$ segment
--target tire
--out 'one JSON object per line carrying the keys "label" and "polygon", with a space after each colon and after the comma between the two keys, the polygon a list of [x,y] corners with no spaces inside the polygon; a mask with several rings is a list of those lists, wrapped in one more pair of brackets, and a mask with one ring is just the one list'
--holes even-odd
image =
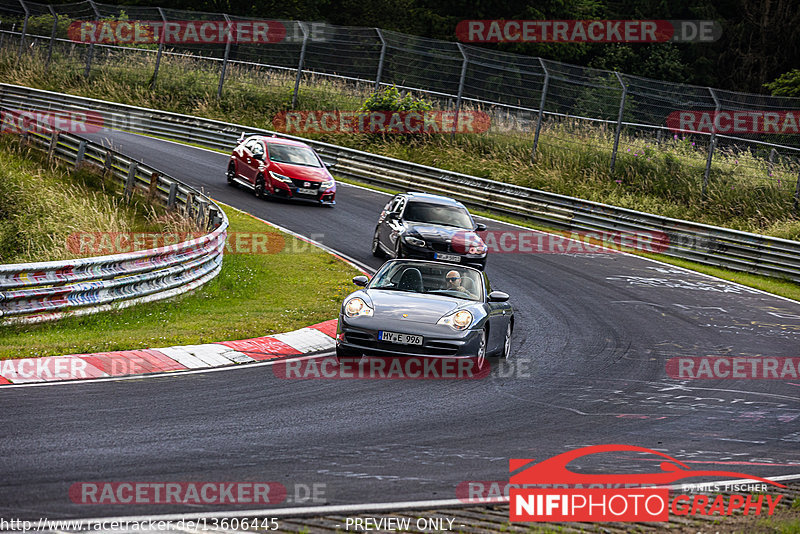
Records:
{"label": "tire", "polygon": [[234,179],[236,175],[235,168],[235,163],[231,162],[228,167],[228,170],[226,174],[228,184],[233,186],[236,185]]}
{"label": "tire", "polygon": [[384,258],[385,254],[379,243],[379,231],[380,230],[376,229],[372,242],[372,255],[378,258]]}
{"label": "tire", "polygon": [[481,332],[481,336],[477,353],[476,352],[477,362],[476,361],[478,370],[482,370],[486,363],[486,354],[488,339],[488,329],[484,328]]}
{"label": "tire", "polygon": [[510,356],[511,352],[511,339],[513,331],[513,325],[511,321],[509,321],[505,334],[504,339],[503,347],[499,353],[499,357],[504,360],[508,360]]}
{"label": "tire", "polygon": [[255,186],[254,193],[257,198],[262,199],[266,197],[264,177],[259,174],[256,178],[256,182]]}

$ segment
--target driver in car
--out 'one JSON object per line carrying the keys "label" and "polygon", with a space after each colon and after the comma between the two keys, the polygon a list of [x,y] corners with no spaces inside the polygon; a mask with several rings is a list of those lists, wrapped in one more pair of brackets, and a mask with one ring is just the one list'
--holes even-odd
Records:
{"label": "driver in car", "polygon": [[446,289],[468,293],[470,292],[461,284],[461,276],[456,270],[452,270],[446,273]]}

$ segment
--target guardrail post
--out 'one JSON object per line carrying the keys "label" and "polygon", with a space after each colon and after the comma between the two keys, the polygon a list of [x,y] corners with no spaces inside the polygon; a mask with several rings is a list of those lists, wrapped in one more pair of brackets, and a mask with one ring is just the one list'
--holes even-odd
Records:
{"label": "guardrail post", "polygon": [[375,83],[375,91],[379,90],[382,74],[384,63],[386,48],[386,43],[382,34],[381,30],[378,28],[374,28],[381,42],[381,49]]}
{"label": "guardrail post", "polygon": [[618,112],[618,117],[615,130],[614,142],[611,159],[610,170],[611,174],[613,175],[615,167],[616,159],[619,143],[625,102],[627,94],[627,86],[624,82],[620,74],[616,71],[613,71],[623,89]]}
{"label": "guardrail post", "polygon": [[177,189],[177,182],[172,182],[170,185],[167,206],[170,209],[174,208],[176,203]]}
{"label": "guardrail post", "polygon": [[75,167],[76,171],[80,166],[85,156],[85,152],[87,143],[84,139],[79,144],[76,157]]}
{"label": "guardrail post", "polygon": [[48,159],[52,159],[55,153],[56,148],[58,143],[59,131],[53,130],[51,134],[51,138],[50,143],[48,149]]}
{"label": "guardrail post", "polygon": [[136,172],[138,165],[136,161],[131,161],[130,166],[129,164],[128,172],[125,183],[124,194],[127,198],[131,196],[134,188],[134,184]]}
{"label": "guardrail post", "polygon": [[113,164],[113,153],[109,149],[105,155],[104,159],[103,170],[103,175],[106,176],[111,172]]}
{"label": "guardrail post", "polygon": [[190,191],[187,195],[185,204],[184,209],[184,214],[186,218],[192,218],[194,196]]}
{"label": "guardrail post", "polygon": [[48,8],[50,12],[54,19],[53,24],[51,31],[50,41],[48,47],[48,52],[46,61],[45,72],[47,73],[49,70],[49,66],[51,62],[53,50],[56,38],[58,25],[58,15],[53,6],[48,4]]}
{"label": "guardrail post", "polygon": [[[159,45],[157,53],[153,76],[150,85],[151,90],[155,87],[159,70],[160,64],[162,58],[164,43],[164,33],[162,30],[161,35],[159,41]],[[158,10],[165,28],[167,23],[167,19],[161,7],[157,7]]]}
{"label": "guardrail post", "polygon": [[157,172],[152,172],[151,174],[149,186],[148,191],[148,195],[152,200],[156,197],[158,190],[158,182],[160,177]]}
{"label": "guardrail post", "polygon": [[463,92],[468,65],[468,59],[462,44],[457,42],[458,47],[463,59],[457,96],[455,111],[455,120],[454,129],[451,135],[451,140],[455,138],[455,133],[458,131],[459,117],[462,100],[462,96]]}
{"label": "guardrail post", "polygon": [[233,36],[233,28],[229,17],[227,14],[223,14],[226,21],[227,36],[225,50],[220,75],[218,89],[218,98],[222,99],[222,92],[230,53],[231,43]]}
{"label": "guardrail post", "polygon": [[543,117],[543,112],[549,85],[549,73],[542,59],[538,58],[540,64],[544,73],[544,78],[541,97],[540,100],[540,104],[538,113],[533,146],[531,154],[531,163],[535,163],[536,156]]}
{"label": "guardrail post", "polygon": [[720,103],[713,89],[709,87],[707,88],[715,103],[715,111],[712,132],[709,144],[707,160],[705,169],[701,194],[701,198],[705,201],[713,154],[716,142],[716,118],[718,117],[721,107]]}
{"label": "guardrail post", "polygon": [[308,37],[308,33],[303,22],[297,21],[303,33],[303,39],[297,71],[292,101],[292,109],[296,108],[299,89],[300,79],[301,79],[306,51]]}
{"label": "guardrail post", "polygon": [[19,0],[19,2],[24,9],[25,15],[21,32],[19,49],[18,52],[18,61],[20,60],[24,49],[25,42],[25,38],[27,31],[28,22],[30,14],[30,12],[27,6],[23,0]]}
{"label": "guardrail post", "polygon": [[[90,74],[92,61],[94,52],[94,43],[90,41],[89,47],[87,53],[85,69],[84,73],[84,77],[88,78]],[[93,0],[89,0],[89,4],[90,4],[95,14],[95,22],[99,21],[100,15],[96,5]]]}

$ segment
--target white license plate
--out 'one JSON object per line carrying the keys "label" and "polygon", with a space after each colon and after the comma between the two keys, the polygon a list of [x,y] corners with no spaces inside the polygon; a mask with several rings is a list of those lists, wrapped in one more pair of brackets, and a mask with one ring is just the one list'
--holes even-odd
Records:
{"label": "white license plate", "polygon": [[317,195],[317,190],[305,188],[297,188],[297,194],[313,195]]}
{"label": "white license plate", "polygon": [[435,259],[445,261],[449,261],[460,262],[461,258],[460,256],[451,254],[446,254],[436,253],[435,255]]}
{"label": "white license plate", "polygon": [[423,337],[419,335],[379,331],[378,338],[380,341],[384,341],[392,343],[412,345],[423,345]]}

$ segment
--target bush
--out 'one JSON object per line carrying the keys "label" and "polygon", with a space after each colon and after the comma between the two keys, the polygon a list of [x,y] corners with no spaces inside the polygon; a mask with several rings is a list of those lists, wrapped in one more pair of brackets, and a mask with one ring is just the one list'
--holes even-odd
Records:
{"label": "bush", "polygon": [[399,90],[394,86],[388,88],[379,90],[372,93],[357,111],[371,112],[372,111],[413,111],[422,112],[431,110],[433,107],[431,103],[421,98],[417,98],[410,94],[402,96]]}

